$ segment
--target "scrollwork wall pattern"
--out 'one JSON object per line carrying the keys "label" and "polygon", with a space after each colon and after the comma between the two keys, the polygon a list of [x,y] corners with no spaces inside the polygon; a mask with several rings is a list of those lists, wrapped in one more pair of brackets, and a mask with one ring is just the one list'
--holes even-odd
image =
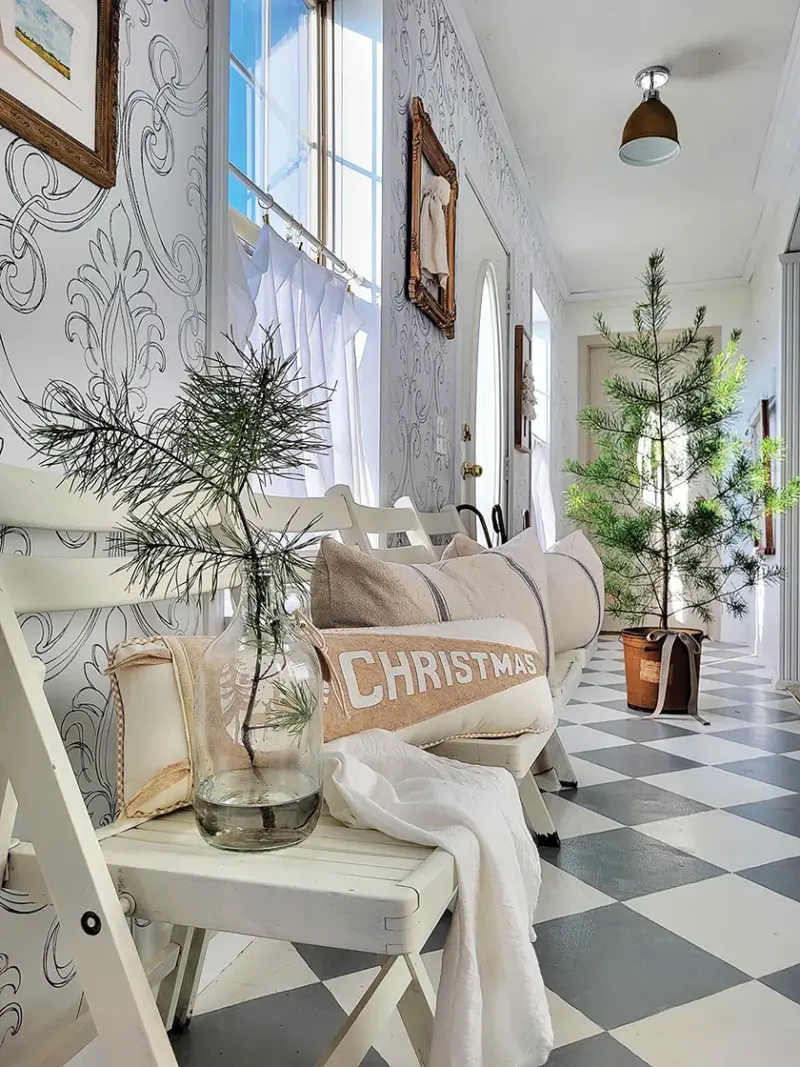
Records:
{"label": "scrollwork wall pattern", "polygon": [[[384,283],[382,427],[385,436],[381,493],[385,503],[409,493],[420,508],[431,511],[456,498],[459,455],[456,397],[458,332],[455,341],[449,341],[406,299],[407,241],[408,112],[412,95],[421,95],[442,144],[456,162],[461,175],[467,168],[472,179],[483,183],[484,202],[494,205],[498,225],[514,248],[514,321],[530,321],[532,283],[550,312],[557,341],[564,314],[563,301],[532,218],[528,202],[515,177],[502,140],[492,120],[486,94],[493,89],[479,85],[443,0],[396,0],[385,14],[384,37],[390,94],[384,118],[384,137],[389,148],[385,177],[387,193],[384,202]],[[512,477],[512,522],[518,530],[529,493],[528,458],[515,453]],[[437,417],[443,417],[449,430],[448,451],[443,457],[434,452]],[[553,386],[562,388],[556,367],[560,354],[555,344]],[[554,465],[560,462],[560,443],[554,439]],[[555,436],[563,426],[560,416],[553,419]]]}
{"label": "scrollwork wall pattern", "polygon": [[[206,0],[123,0],[121,18],[118,182],[114,189],[100,190],[22,140],[0,129],[0,462],[31,465],[26,399],[41,400],[52,378],[83,390],[95,389],[103,377],[119,389],[127,381],[139,410],[145,413],[171,401],[187,363],[197,364],[205,352],[205,308],[208,6]],[[93,821],[102,826],[115,815],[114,718],[105,671],[109,648],[129,636],[193,631],[198,625],[197,613],[174,603],[139,608],[24,616],[20,621],[30,649],[46,663],[45,688]],[[61,1018],[73,1018],[82,999],[75,968],[59,938],[60,925],[53,908],[8,888],[0,890],[0,1065],[17,1062],[35,1036]],[[29,554],[115,554],[114,536],[42,532],[0,527],[0,551]],[[138,942],[150,946],[164,934],[155,926],[133,930]]]}

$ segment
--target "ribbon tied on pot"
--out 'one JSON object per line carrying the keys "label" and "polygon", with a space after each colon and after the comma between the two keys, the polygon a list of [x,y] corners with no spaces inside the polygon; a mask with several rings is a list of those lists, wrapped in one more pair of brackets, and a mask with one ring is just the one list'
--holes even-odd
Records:
{"label": "ribbon tied on pot", "polygon": [[672,656],[677,642],[681,642],[685,648],[688,662],[690,685],[690,693],[687,711],[703,725],[709,725],[709,722],[701,717],[698,708],[699,682],[697,664],[701,649],[700,641],[687,632],[662,629],[654,629],[645,636],[648,641],[662,642],[661,658],[657,704],[652,716],[658,716],[662,713],[666,700]]}

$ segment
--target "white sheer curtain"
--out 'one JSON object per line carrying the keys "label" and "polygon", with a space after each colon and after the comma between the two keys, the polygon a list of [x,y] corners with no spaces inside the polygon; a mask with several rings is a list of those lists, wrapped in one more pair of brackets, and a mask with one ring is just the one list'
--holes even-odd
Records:
{"label": "white sheer curtain", "polygon": [[337,483],[349,484],[358,502],[377,504],[379,404],[379,308],[351,295],[342,279],[316,263],[265,225],[251,257],[245,254],[234,235],[229,276],[229,308],[236,336],[249,336],[254,346],[262,344],[265,329],[277,328],[275,344],[280,356],[294,355],[304,387],[323,385],[334,388],[329,407],[328,453],[320,457],[316,467],[305,467],[303,478],[272,483],[268,491],[289,495],[318,496]]}
{"label": "white sheer curtain", "polygon": [[556,516],[550,480],[549,446],[534,438],[531,449],[531,522],[536,531],[541,547],[545,551],[554,544],[557,538],[556,529]]}

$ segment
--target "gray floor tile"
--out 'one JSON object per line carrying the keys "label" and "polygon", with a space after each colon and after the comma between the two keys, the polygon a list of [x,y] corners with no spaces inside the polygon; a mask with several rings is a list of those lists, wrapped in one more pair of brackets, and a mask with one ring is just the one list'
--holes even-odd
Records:
{"label": "gray floor tile", "polygon": [[[631,744],[617,748],[585,751],[581,751],[581,758],[627,775],[633,778],[696,768],[703,765],[691,760],[639,744]],[[690,731],[678,731],[677,736],[684,734],[688,735]]]}
{"label": "gray floor tile", "polygon": [[[769,691],[765,677],[756,673],[749,673],[741,671],[732,670],[716,674],[715,681],[728,685],[747,688],[754,687],[765,691]],[[776,691],[772,690],[773,696],[780,695]]]}
{"label": "gray floor tile", "polygon": [[633,1022],[669,1008],[705,997],[749,979],[741,972],[620,904],[545,922],[537,927],[537,952],[546,986],[606,1030]]}
{"label": "gray floor tile", "polygon": [[784,694],[767,687],[756,684],[749,686],[733,686],[719,690],[719,695],[744,704],[757,704],[776,700],[781,698]]}
{"label": "gray floor tile", "polygon": [[765,977],[761,978],[760,981],[782,995],[795,1002],[800,1004],[800,965],[798,965]]}
{"label": "gray floor tile", "polygon": [[721,769],[734,773],[741,774],[759,781],[797,792],[800,791],[800,761],[778,755],[733,762],[721,765]]}
{"label": "gray floor tile", "polygon": [[738,728],[728,731],[717,731],[714,737],[727,739],[756,748],[778,754],[800,750],[800,734],[795,734],[787,730],[781,730],[768,725],[762,724],[744,728]]}
{"label": "gray floor tile", "polygon": [[[758,704],[750,704],[744,703],[735,707],[728,707],[717,709],[718,714],[742,721],[748,721],[757,724],[777,724],[789,721],[796,721],[800,719],[800,715],[793,712],[771,708]],[[735,696],[730,699],[737,699]]]}
{"label": "gray floor tile", "polygon": [[[194,1017],[187,1033],[172,1039],[175,1052],[180,1067],[219,1067],[225,1063],[241,1067],[263,1067],[266,1061],[279,1067],[307,1067],[318,1060],[346,1018],[333,996],[321,983],[253,1000]],[[387,1067],[384,1059],[371,1049],[363,1061],[363,1067]]]}
{"label": "gray floor tile", "polygon": [[547,1061],[546,1067],[648,1067],[648,1065],[615,1040],[610,1034],[605,1033],[555,1049]]}
{"label": "gray floor tile", "polygon": [[375,954],[295,943],[296,950],[315,974],[322,981],[343,975],[365,970],[375,967],[378,958]]}
{"label": "gray floor tile", "polygon": [[626,737],[634,741],[648,741],[687,735],[691,732],[680,727],[651,716],[633,713],[630,719],[614,720],[593,724],[595,728],[614,735]]}
{"label": "gray floor tile", "polygon": [[709,809],[707,805],[634,779],[629,779],[589,787],[579,788],[571,795],[570,799],[619,823],[630,826],[667,818],[695,814]]}
{"label": "gray floor tile", "polygon": [[774,891],[784,896],[789,897],[800,902],[800,857],[794,857],[753,868],[737,872],[739,876],[747,879]]}
{"label": "gray floor tile", "polygon": [[733,813],[758,823],[800,838],[800,795],[793,794],[788,796],[780,797],[771,800],[734,806],[727,809]]}
{"label": "gray floor tile", "polygon": [[542,855],[550,863],[616,900],[626,900],[722,875],[727,872],[714,865],[629,828],[622,828],[564,839],[559,850],[542,849]]}

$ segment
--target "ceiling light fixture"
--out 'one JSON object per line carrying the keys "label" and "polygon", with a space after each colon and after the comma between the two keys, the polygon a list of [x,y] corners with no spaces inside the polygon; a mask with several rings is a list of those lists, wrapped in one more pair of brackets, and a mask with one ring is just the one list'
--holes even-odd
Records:
{"label": "ceiling light fixture", "polygon": [[669,108],[661,101],[659,91],[668,81],[670,73],[665,66],[653,66],[640,71],[635,78],[635,83],[644,93],[643,100],[626,121],[618,157],[628,165],[639,167],[657,166],[675,159],[680,151],[676,120]]}

